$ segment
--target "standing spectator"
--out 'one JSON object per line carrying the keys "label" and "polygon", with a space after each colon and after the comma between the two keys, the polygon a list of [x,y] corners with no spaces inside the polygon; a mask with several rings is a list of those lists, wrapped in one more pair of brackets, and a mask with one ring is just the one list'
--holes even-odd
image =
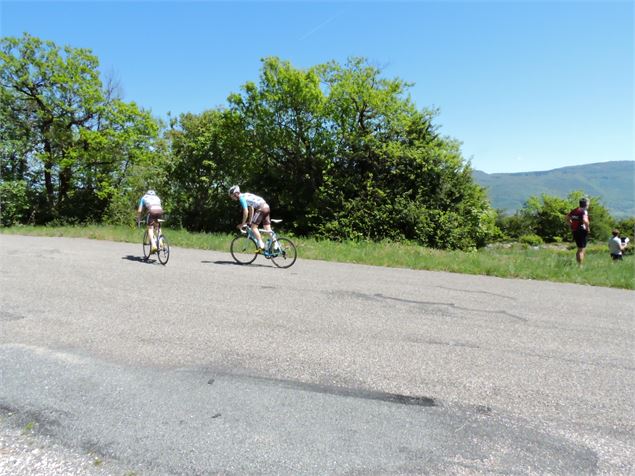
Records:
{"label": "standing spectator", "polygon": [[588,212],[589,202],[587,198],[581,198],[578,207],[570,211],[566,216],[567,221],[571,227],[572,233],[577,246],[576,260],[579,265],[582,265],[585,257],[585,249],[587,245],[587,240],[590,229],[590,225]]}
{"label": "standing spectator", "polygon": [[623,259],[623,251],[628,246],[629,238],[621,239],[619,230],[613,228],[612,233],[612,238],[609,239],[608,243],[609,251],[611,256],[614,261],[621,260]]}

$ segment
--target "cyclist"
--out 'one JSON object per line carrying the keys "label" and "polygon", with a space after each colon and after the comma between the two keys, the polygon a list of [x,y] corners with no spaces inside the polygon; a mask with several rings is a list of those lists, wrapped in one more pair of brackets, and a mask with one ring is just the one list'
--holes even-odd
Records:
{"label": "cyclist", "polygon": [[137,222],[140,222],[140,217],[145,208],[147,212],[146,223],[151,245],[151,252],[157,252],[157,245],[154,236],[154,225],[159,223],[156,221],[163,216],[163,211],[160,199],[154,190],[148,190],[139,201],[137,212]]}
{"label": "cyclist", "polygon": [[236,226],[242,230],[245,226],[249,225],[258,242],[258,252],[263,253],[265,246],[258,228],[262,222],[265,230],[271,232],[270,208],[266,201],[261,197],[247,192],[241,193],[239,186],[235,185],[229,189],[229,195],[232,200],[238,200],[243,211],[242,223]]}

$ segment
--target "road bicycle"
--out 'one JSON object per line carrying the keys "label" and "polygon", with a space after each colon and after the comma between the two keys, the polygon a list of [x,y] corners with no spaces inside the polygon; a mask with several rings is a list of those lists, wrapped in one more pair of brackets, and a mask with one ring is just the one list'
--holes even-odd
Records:
{"label": "road bicycle", "polygon": [[[166,265],[169,259],[170,253],[170,248],[169,243],[162,230],[161,224],[166,220],[163,219],[155,220],[154,229],[154,234],[157,245],[157,249],[156,253],[158,259],[161,264]],[[152,253],[150,240],[147,228],[143,237],[143,250],[144,260],[147,261]]]}
{"label": "road bicycle", "polygon": [[[259,252],[257,239],[252,231],[251,227],[247,226],[241,230],[241,234],[232,240],[230,247],[231,255],[237,263],[244,265],[251,264],[260,255],[272,261],[274,265],[280,268],[289,268],[294,264],[297,258],[297,253],[296,246],[290,239],[278,236],[274,230],[268,231],[263,229],[259,229],[259,233],[271,235],[265,244],[265,249],[261,252]],[[270,220],[274,223],[279,223],[283,220]]]}

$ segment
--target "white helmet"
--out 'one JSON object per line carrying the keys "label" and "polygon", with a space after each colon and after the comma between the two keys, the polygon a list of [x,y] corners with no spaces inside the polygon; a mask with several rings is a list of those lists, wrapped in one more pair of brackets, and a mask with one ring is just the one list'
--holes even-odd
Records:
{"label": "white helmet", "polygon": [[240,189],[239,186],[235,185],[229,189],[229,195],[231,196],[235,194],[236,193],[240,193]]}
{"label": "white helmet", "polygon": [[153,190],[151,189],[147,191],[146,194],[147,195],[156,195],[156,192]]}

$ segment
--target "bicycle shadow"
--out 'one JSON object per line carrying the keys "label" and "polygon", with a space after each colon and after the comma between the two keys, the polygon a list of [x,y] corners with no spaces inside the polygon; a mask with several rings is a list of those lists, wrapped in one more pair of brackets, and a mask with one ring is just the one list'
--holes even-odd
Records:
{"label": "bicycle shadow", "polygon": [[207,264],[227,265],[240,266],[260,267],[264,267],[267,265],[263,264],[254,264],[244,265],[236,262],[232,260],[233,261],[225,261],[221,260],[211,261],[204,260],[200,263]]}
{"label": "bicycle shadow", "polygon": [[149,258],[146,260],[145,258],[137,256],[129,255],[125,256],[121,258],[124,259],[131,261],[138,262],[145,264],[154,264],[158,262],[158,260],[156,259]]}

